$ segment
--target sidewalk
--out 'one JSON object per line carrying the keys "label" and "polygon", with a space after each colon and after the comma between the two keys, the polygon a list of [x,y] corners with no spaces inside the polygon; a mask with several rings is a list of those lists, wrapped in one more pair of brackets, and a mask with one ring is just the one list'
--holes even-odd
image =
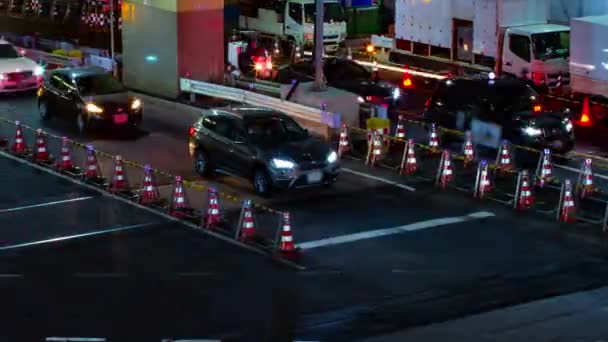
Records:
{"label": "sidewalk", "polygon": [[556,297],[502,309],[447,322],[430,325],[380,337],[364,340],[364,342],[394,342],[413,341],[436,342],[451,341],[510,342],[514,341],[525,342],[562,342],[608,342],[608,286],[595,290]]}

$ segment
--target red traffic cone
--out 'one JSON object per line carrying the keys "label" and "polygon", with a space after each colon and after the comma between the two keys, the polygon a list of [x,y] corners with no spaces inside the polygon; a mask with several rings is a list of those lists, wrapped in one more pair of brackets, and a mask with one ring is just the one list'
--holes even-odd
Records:
{"label": "red traffic cone", "polygon": [[507,140],[503,140],[501,144],[497,158],[497,160],[496,165],[499,170],[505,171],[509,171],[513,168],[510,149],[509,147],[509,143]]}
{"label": "red traffic cone", "polygon": [[578,185],[580,189],[580,197],[585,198],[592,194],[596,192],[596,189],[594,185],[592,165],[592,159],[589,158],[584,160],[579,173],[579,178]]}
{"label": "red traffic cone", "polygon": [[376,162],[381,159],[383,150],[382,136],[376,132],[373,132],[371,141],[368,145],[368,152],[366,162],[367,165],[372,167],[375,166]]}
{"label": "red traffic cone", "polygon": [[87,157],[84,177],[89,180],[101,178],[101,174],[97,160],[95,151],[93,145],[86,145],[86,151]]}
{"label": "red traffic cone", "polygon": [[574,215],[576,210],[572,188],[572,183],[569,179],[564,181],[560,205],[559,219],[561,222],[570,223],[576,221]]}
{"label": "red traffic cone", "polygon": [[184,209],[186,208],[186,204],[185,193],[183,187],[182,177],[176,175],[173,189],[171,205],[170,206],[170,215],[177,217],[182,217],[184,213]]}
{"label": "red traffic cone", "polygon": [[293,239],[291,228],[290,219],[290,215],[287,211],[282,214],[281,231],[280,240],[278,246],[278,251],[282,254],[290,254],[295,252],[296,248]]}
{"label": "red traffic cone", "polygon": [[341,129],[339,140],[338,151],[338,157],[341,158],[343,154],[348,152],[351,151],[350,141],[348,131],[348,127],[346,124],[342,124]]}
{"label": "red traffic cone", "polygon": [[62,137],[62,145],[60,155],[60,159],[57,164],[57,168],[62,171],[74,169],[74,165],[71,156],[70,146],[70,142],[68,138],[66,137]]}
{"label": "red traffic cone", "polygon": [[518,192],[516,199],[516,208],[521,210],[530,208],[534,203],[534,198],[532,192],[532,187],[531,187],[529,174],[527,170],[522,170],[519,177]]}
{"label": "red traffic cone", "polygon": [[256,227],[255,220],[253,214],[252,204],[251,200],[245,200],[243,203],[240,221],[239,224],[239,235],[237,238],[241,240],[253,239],[256,235]]}
{"label": "red traffic cone", "polygon": [[34,151],[34,161],[40,163],[46,163],[50,161],[50,155],[48,151],[46,140],[44,133],[41,129],[36,129],[36,143]]}
{"label": "red traffic cone", "polygon": [[115,158],[115,169],[111,184],[109,190],[111,191],[118,192],[122,191],[127,190],[127,182],[125,174],[124,166],[121,155],[117,155]]}
{"label": "red traffic cone", "polygon": [[475,197],[479,198],[483,198],[485,194],[489,193],[493,188],[490,178],[489,172],[489,168],[488,164],[486,160],[482,160],[479,164],[477,174],[476,185],[474,193]]}
{"label": "red traffic cone", "polygon": [[548,182],[553,179],[553,172],[552,174],[553,167],[551,157],[551,151],[548,149],[544,149],[540,157],[538,170],[537,173],[537,186],[542,187]]}
{"label": "red traffic cone", "polygon": [[444,151],[441,158],[438,172],[437,183],[442,189],[445,189],[449,183],[453,181],[453,170],[451,158],[451,155],[449,151]]}
{"label": "red traffic cone", "polygon": [[464,162],[465,166],[467,166],[474,161],[475,158],[474,147],[472,139],[472,135],[471,131],[467,131],[465,134],[465,142],[463,146]]}
{"label": "red traffic cone", "polygon": [[405,147],[400,169],[401,174],[409,175],[413,174],[418,171],[418,166],[416,154],[415,149],[415,143],[413,139],[409,139]]}
{"label": "red traffic cone", "polygon": [[434,123],[431,125],[431,129],[429,135],[429,146],[432,151],[438,151],[440,147],[440,143],[439,138],[437,131],[436,125]]}
{"label": "red traffic cone", "polygon": [[11,152],[14,154],[24,154],[28,152],[27,147],[24,138],[20,121],[16,121],[15,123],[16,127],[16,131],[15,138],[13,145],[11,147]]}
{"label": "red traffic cone", "polygon": [[404,123],[403,125],[404,119],[402,115],[399,115],[398,118],[398,122],[396,128],[395,137],[399,139],[405,139],[406,137],[406,133]]}
{"label": "red traffic cone", "polygon": [[221,222],[221,216],[218,196],[216,188],[209,188],[208,193],[208,204],[207,213],[204,219],[204,228],[209,229],[213,226]]}
{"label": "red traffic cone", "polygon": [[140,194],[139,201],[142,204],[150,204],[157,203],[160,198],[160,194],[158,189],[153,179],[153,171],[150,165],[146,165],[144,168],[144,176],[142,189]]}

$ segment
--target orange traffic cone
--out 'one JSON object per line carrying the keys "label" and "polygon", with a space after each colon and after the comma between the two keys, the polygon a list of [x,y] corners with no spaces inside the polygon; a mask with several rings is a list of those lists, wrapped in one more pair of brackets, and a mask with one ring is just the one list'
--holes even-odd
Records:
{"label": "orange traffic cone", "polygon": [[406,133],[404,123],[403,125],[404,119],[402,115],[399,115],[398,118],[398,122],[396,128],[395,137],[398,139],[405,139],[406,137]]}
{"label": "orange traffic cone", "polygon": [[551,151],[548,149],[544,149],[540,157],[539,161],[539,165],[537,169],[537,187],[544,187],[545,184],[553,179],[553,175],[552,170],[553,170],[553,166],[551,158]]}
{"label": "orange traffic cone", "polygon": [[578,186],[580,190],[580,197],[585,198],[595,193],[597,190],[594,185],[592,165],[592,159],[589,158],[584,160],[584,161],[579,172],[578,182]]}
{"label": "orange traffic cone", "polygon": [[74,165],[71,157],[70,142],[68,138],[66,137],[62,137],[62,145],[60,155],[60,159],[57,164],[57,168],[61,171],[63,171],[70,170],[74,168]]}
{"label": "orange traffic cone", "polygon": [[583,100],[582,110],[580,119],[580,123],[586,126],[590,125],[591,124],[591,120],[590,116],[591,114],[589,97],[585,96]]}
{"label": "orange traffic cone", "polygon": [[290,215],[287,211],[282,214],[282,217],[280,239],[278,246],[278,250],[281,254],[288,255],[293,254],[296,250],[296,248],[293,239],[291,228],[290,219]]}
{"label": "orange traffic cone", "polygon": [[124,166],[121,155],[117,155],[115,158],[115,169],[111,184],[110,185],[109,190],[113,192],[119,192],[127,190],[127,182],[125,174]]}
{"label": "orange traffic cone", "polygon": [[453,181],[453,170],[451,158],[451,155],[449,151],[444,151],[441,158],[438,172],[436,184],[443,189],[445,189],[449,183]]}
{"label": "orange traffic cone", "polygon": [[348,152],[351,151],[351,147],[350,142],[348,131],[348,127],[346,124],[342,124],[341,129],[339,140],[338,151],[338,157],[341,158],[343,154]]}
{"label": "orange traffic cone", "polygon": [[216,188],[209,188],[208,193],[208,206],[206,215],[204,218],[203,227],[210,230],[212,226],[217,224],[221,222],[221,216],[218,195]]}
{"label": "orange traffic cone", "polygon": [[184,217],[184,211],[186,208],[186,204],[185,193],[183,187],[182,177],[176,175],[172,195],[172,199],[171,204],[169,210],[170,215],[177,217]]}
{"label": "orange traffic cone", "polygon": [[158,188],[155,184],[153,177],[153,171],[150,165],[146,165],[144,168],[144,176],[142,189],[139,198],[139,202],[142,204],[153,204],[158,202],[160,198],[160,194]]}
{"label": "orange traffic cone", "polygon": [[86,160],[85,173],[84,175],[85,179],[90,180],[101,178],[101,174],[99,166],[97,160],[95,151],[93,145],[87,145],[86,148],[87,159]]}
{"label": "orange traffic cone", "polygon": [[240,220],[239,223],[239,232],[237,238],[241,240],[246,240],[254,238],[256,235],[256,227],[255,220],[253,216],[252,201],[250,200],[245,200],[242,207]]}
{"label": "orange traffic cone", "polygon": [[43,129],[36,129],[36,143],[34,151],[34,161],[38,163],[48,163],[51,159],[47,146],[46,139],[42,130]]}
{"label": "orange traffic cone", "polygon": [[429,146],[432,152],[436,152],[439,151],[440,145],[439,137],[437,131],[436,125],[433,123],[431,126],[431,128],[429,136]]}
{"label": "orange traffic cone", "polygon": [[368,152],[366,160],[366,164],[371,167],[375,166],[376,162],[381,159],[383,150],[382,136],[377,133],[378,132],[373,132],[371,141],[368,145]]}
{"label": "orange traffic cone", "polygon": [[482,160],[479,164],[477,174],[475,187],[474,192],[474,196],[478,198],[483,198],[485,194],[489,193],[493,188],[490,178],[489,172],[489,168],[488,164],[486,160]]}
{"label": "orange traffic cone", "polygon": [[567,223],[571,223],[576,221],[574,215],[576,210],[572,188],[572,184],[571,180],[567,179],[564,183],[562,187],[562,195],[560,199],[559,221]]}
{"label": "orange traffic cone", "polygon": [[24,138],[20,121],[16,121],[15,123],[16,127],[16,133],[14,142],[12,146],[11,147],[11,152],[18,155],[27,153],[28,152],[26,144]]}
{"label": "orange traffic cone", "polygon": [[416,154],[415,149],[415,143],[413,139],[409,139],[407,143],[404,148],[404,151],[400,168],[400,173],[402,174],[409,175],[413,174],[418,171],[418,167]]}
{"label": "orange traffic cone", "polygon": [[534,198],[532,192],[532,187],[531,187],[529,174],[527,170],[522,170],[520,173],[516,196],[516,208],[521,210],[530,208],[534,203]]}
{"label": "orange traffic cone", "polygon": [[513,167],[509,145],[509,143],[506,139],[502,141],[497,157],[496,165],[499,170],[504,172],[512,170]]}
{"label": "orange traffic cone", "polygon": [[465,134],[465,142],[463,146],[464,162],[465,167],[469,165],[473,162],[475,158],[474,147],[472,139],[472,135],[471,131],[467,131]]}

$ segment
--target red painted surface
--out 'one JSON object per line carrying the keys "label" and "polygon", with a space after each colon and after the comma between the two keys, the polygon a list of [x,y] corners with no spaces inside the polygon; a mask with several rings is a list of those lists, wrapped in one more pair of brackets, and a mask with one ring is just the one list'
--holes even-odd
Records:
{"label": "red painted surface", "polygon": [[198,80],[219,80],[223,79],[225,41],[223,0],[181,0],[178,4],[178,55],[178,72],[181,77],[186,77]]}

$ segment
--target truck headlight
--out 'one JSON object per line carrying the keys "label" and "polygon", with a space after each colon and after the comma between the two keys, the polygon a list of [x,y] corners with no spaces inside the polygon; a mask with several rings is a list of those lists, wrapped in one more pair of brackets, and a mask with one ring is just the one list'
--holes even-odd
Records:
{"label": "truck headlight", "polygon": [[327,157],[327,162],[330,164],[332,164],[336,162],[338,157],[336,152],[335,151],[331,151]]}
{"label": "truck headlight", "polygon": [[272,158],[271,165],[272,167],[278,169],[291,169],[295,167],[295,166],[294,162],[287,160],[274,158],[273,160]]}
{"label": "truck headlight", "polygon": [[44,73],[44,68],[40,67],[42,66],[37,66],[34,70],[33,72],[34,76],[42,76]]}
{"label": "truck headlight", "polygon": [[534,127],[526,127],[522,129],[523,133],[529,136],[538,136],[542,134],[542,130],[539,129]]}

